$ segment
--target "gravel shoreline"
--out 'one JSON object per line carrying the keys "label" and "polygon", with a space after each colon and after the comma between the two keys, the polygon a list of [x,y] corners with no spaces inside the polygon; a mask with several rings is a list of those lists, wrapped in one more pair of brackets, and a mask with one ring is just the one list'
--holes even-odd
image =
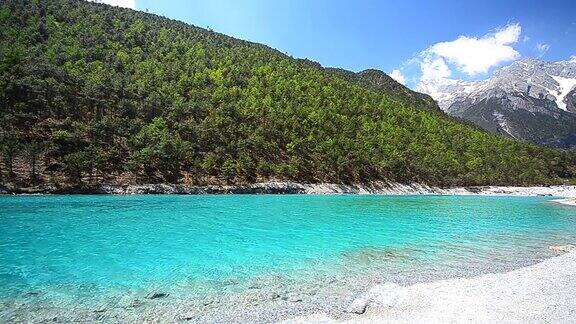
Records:
{"label": "gravel shoreline", "polygon": [[307,184],[291,182],[279,182],[271,181],[244,185],[223,185],[193,186],[166,184],[118,185],[105,185],[57,187],[50,185],[26,188],[17,188],[0,186],[0,194],[106,194],[119,195],[142,194],[176,194],[187,195],[210,194],[369,194],[392,195],[500,195],[533,196],[576,197],[576,186],[568,186],[564,185],[532,187],[496,186],[479,186],[442,188],[415,183],[407,184],[379,182],[368,184],[355,184],[349,185],[325,183],[315,184]]}
{"label": "gravel shoreline", "polygon": [[339,321],[322,312],[281,322],[285,324],[292,323],[439,323],[573,323],[576,316],[576,301],[573,297],[576,292],[576,277],[573,272],[576,265],[576,252],[571,252],[549,259],[537,264],[505,273],[495,274],[488,274],[470,278],[462,278],[415,284],[408,286],[401,286],[394,284],[377,285],[352,303],[348,310],[356,315],[343,321]]}
{"label": "gravel shoreline", "polygon": [[[359,273],[333,277],[320,277],[300,282],[278,276],[252,278],[249,283],[225,282],[233,291],[225,293],[219,290],[198,294],[194,286],[160,286],[148,291],[122,293],[98,299],[59,301],[58,295],[51,295],[41,291],[32,291],[14,300],[0,300],[0,322],[19,323],[64,322],[113,322],[117,323],[152,322],[197,323],[288,323],[343,323],[496,322],[562,322],[576,311],[576,300],[571,297],[576,290],[576,278],[572,275],[576,264],[576,251],[559,256],[558,254],[576,249],[574,245],[554,245],[546,249],[548,257],[539,256],[539,264],[528,260],[522,265],[505,265],[501,268],[462,269],[454,272],[438,273],[432,269],[408,275],[402,272],[387,275]],[[465,314],[458,313],[462,308],[475,310]],[[524,310],[537,302],[536,311]],[[553,314],[547,314],[547,307],[553,308]],[[540,313],[550,317],[537,317]]]}

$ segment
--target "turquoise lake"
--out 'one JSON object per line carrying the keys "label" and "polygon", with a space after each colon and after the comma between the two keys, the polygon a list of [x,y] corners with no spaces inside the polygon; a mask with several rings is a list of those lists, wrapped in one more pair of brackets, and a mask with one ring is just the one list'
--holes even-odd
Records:
{"label": "turquoise lake", "polygon": [[423,274],[469,275],[478,272],[496,271],[533,263],[551,256],[548,245],[576,242],[576,209],[548,202],[550,197],[416,196],[316,196],[312,195],[142,196],[0,196],[0,299],[21,298],[32,292],[50,293],[53,298],[76,299],[86,296],[109,296],[121,293],[163,289],[173,294],[183,286],[190,295],[208,290],[215,291],[233,281],[239,290],[255,278],[274,276],[305,281],[310,278],[356,276],[403,278],[408,282],[423,280]]}

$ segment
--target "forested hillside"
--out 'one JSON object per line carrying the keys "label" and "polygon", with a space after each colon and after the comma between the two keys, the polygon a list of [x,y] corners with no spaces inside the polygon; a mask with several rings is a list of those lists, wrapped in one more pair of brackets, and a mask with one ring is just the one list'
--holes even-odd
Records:
{"label": "forested hillside", "polygon": [[79,0],[53,0],[45,1],[1,0],[0,5],[0,115],[2,183],[23,186],[41,183],[76,184],[103,183],[143,183],[162,182],[191,184],[244,183],[270,179],[281,179],[308,182],[364,183],[379,180],[447,185],[556,183],[574,176],[576,159],[573,153],[540,147],[490,134],[445,116],[427,96],[414,93],[373,71],[357,74],[321,67],[308,61],[294,59],[268,47],[231,38],[217,33],[153,15]]}

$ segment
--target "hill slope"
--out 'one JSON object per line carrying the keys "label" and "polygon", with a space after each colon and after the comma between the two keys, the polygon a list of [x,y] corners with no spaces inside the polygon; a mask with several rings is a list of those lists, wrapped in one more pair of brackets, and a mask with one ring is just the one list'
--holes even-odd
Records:
{"label": "hill slope", "polygon": [[327,71],[335,75],[348,81],[355,82],[365,86],[368,86],[385,93],[390,97],[406,103],[414,107],[428,109],[434,111],[441,111],[437,104],[432,97],[426,94],[416,92],[399,83],[389,76],[380,70],[372,69],[365,70],[357,73],[341,69],[332,68],[328,68]]}
{"label": "hill slope", "polygon": [[3,184],[106,182],[111,183],[159,182],[197,184],[228,182],[243,183],[274,178],[308,182],[365,183],[376,180],[407,182],[415,181],[438,185],[509,184],[551,183],[573,176],[575,157],[570,153],[540,147],[489,134],[452,119],[437,111],[424,95],[411,92],[385,81],[387,76],[370,71],[352,77],[289,57],[266,46],[239,40],[179,22],[140,12],[77,0],[25,1],[2,1],[0,12],[1,53],[0,68],[0,119],[3,163],[1,172]]}

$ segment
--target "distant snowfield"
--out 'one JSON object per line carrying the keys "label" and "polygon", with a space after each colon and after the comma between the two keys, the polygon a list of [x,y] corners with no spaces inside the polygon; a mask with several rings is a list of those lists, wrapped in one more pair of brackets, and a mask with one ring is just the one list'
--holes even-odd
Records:
{"label": "distant snowfield", "polygon": [[493,115],[501,128],[503,130],[511,136],[515,138],[515,137],[512,133],[508,124],[503,114],[500,113],[494,110]]}
{"label": "distant snowfield", "polygon": [[576,85],[576,79],[566,78],[565,78],[558,76],[552,76],[552,77],[555,81],[559,83],[559,92],[556,97],[556,102],[559,108],[565,111],[567,111],[567,106],[564,100],[568,94]]}

